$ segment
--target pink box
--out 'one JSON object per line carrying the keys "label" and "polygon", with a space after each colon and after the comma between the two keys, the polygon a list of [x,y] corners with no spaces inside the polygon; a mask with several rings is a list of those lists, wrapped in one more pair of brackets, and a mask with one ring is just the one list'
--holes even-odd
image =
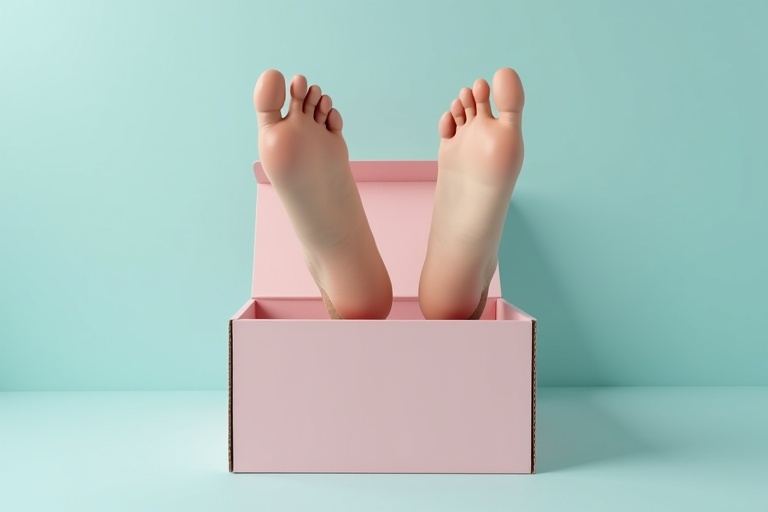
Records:
{"label": "pink box", "polygon": [[480,320],[425,320],[420,312],[417,295],[419,276],[426,252],[438,166],[434,161],[352,162],[352,169],[377,245],[390,274],[394,295],[393,308],[387,320],[331,320],[315,283],[304,264],[303,254],[281,202],[258,162],[253,165],[258,184],[252,297],[229,321],[229,472],[432,473],[531,473],[535,471],[535,416],[536,386],[535,359],[536,320],[502,299],[498,267],[489,288],[487,304]]}

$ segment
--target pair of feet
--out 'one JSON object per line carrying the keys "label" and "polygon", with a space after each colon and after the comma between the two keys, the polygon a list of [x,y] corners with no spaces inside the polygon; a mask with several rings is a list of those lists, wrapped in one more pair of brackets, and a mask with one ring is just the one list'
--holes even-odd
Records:
{"label": "pair of feet", "polygon": [[[304,251],[308,269],[320,289],[331,317],[347,319],[386,319],[392,307],[392,285],[372,233],[350,168],[348,150],[342,135],[343,118],[317,84],[309,87],[305,76],[295,75],[290,84],[290,104],[286,117],[280,113],[286,98],[285,79],[279,71],[267,70],[257,81],[254,92],[254,102],[259,128],[259,156],[264,170],[284,205]],[[472,88],[464,87],[439,122],[438,176],[427,253],[419,282],[419,304],[425,319],[467,319],[479,317],[485,306],[487,289],[497,265],[499,244],[510,198],[523,162],[523,145],[521,125],[524,94],[519,77],[511,68],[501,68],[493,77],[493,99],[498,111],[498,118],[491,111],[489,83],[482,79],[476,80]]]}

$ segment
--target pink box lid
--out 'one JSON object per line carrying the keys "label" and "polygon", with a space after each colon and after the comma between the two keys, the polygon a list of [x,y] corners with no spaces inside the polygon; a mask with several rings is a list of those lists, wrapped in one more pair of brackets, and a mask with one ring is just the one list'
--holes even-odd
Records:
{"label": "pink box lid", "polygon": [[[351,167],[377,245],[391,278],[394,298],[417,298],[418,284],[426,252],[437,176],[437,161],[351,161]],[[302,249],[285,210],[259,162],[255,162],[253,168],[257,181],[256,225],[252,298],[321,298],[320,292],[305,265]],[[498,264],[487,294],[489,299],[502,297]]]}

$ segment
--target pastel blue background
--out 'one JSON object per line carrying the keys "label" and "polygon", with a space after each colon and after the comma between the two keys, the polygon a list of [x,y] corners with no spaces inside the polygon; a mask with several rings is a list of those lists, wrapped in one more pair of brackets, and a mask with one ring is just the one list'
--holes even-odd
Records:
{"label": "pastel blue background", "polygon": [[504,296],[540,319],[539,383],[545,385],[768,385],[768,207],[768,129],[768,2],[599,2],[595,1],[395,2],[232,2],[27,2],[2,0],[0,12],[0,390],[77,390],[224,389],[226,385],[226,323],[250,294],[255,185],[249,166],[258,157],[250,91],[261,70],[274,66],[289,75],[301,72],[328,91],[345,118],[345,131],[353,159],[435,159],[438,141],[435,124],[461,87],[505,64],[518,69],[526,90],[524,169],[510,209],[500,257]]}

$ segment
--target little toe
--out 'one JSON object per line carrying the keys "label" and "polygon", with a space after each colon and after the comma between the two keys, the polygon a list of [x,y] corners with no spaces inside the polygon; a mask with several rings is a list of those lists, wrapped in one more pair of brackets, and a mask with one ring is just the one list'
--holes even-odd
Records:
{"label": "little toe", "polygon": [[465,111],[464,107],[460,99],[456,98],[451,105],[450,111],[454,119],[457,128],[462,126],[466,122]]}
{"label": "little toe", "polygon": [[254,89],[253,98],[254,107],[256,111],[259,126],[267,126],[282,120],[281,109],[285,101],[285,81],[283,75],[277,70],[271,69],[262,73],[257,81]]}
{"label": "little toe", "polygon": [[289,108],[289,114],[294,112],[301,113],[303,109],[303,105],[305,97],[307,94],[307,79],[302,75],[295,75],[291,81],[290,90],[291,98]]}
{"label": "little toe", "polygon": [[438,126],[438,131],[441,138],[450,139],[455,135],[457,127],[455,120],[451,112],[445,112],[440,119]]}
{"label": "little toe", "polygon": [[524,93],[521,81],[517,73],[512,68],[501,68],[495,73],[493,81],[493,99],[499,112],[499,119],[519,126],[521,122],[523,106],[524,106]]}
{"label": "little toe", "polygon": [[312,85],[309,89],[305,98],[303,105],[303,111],[305,114],[309,114],[313,115],[316,107],[322,95],[321,88],[317,85]]}
{"label": "little toe", "polygon": [[465,111],[466,120],[469,121],[475,117],[476,113],[475,99],[472,93],[472,90],[467,87],[463,87],[460,92],[459,97],[464,107]]}
{"label": "little toe", "polygon": [[329,131],[340,134],[343,126],[343,120],[340,114],[336,108],[332,108],[329,113],[327,118],[326,125]]}
{"label": "little toe", "polygon": [[490,88],[488,83],[483,79],[477,79],[474,84],[472,91],[476,104],[477,115],[482,116],[493,117],[493,116],[489,99],[490,93]]}
{"label": "little toe", "polygon": [[314,119],[317,123],[322,124],[326,122],[328,115],[331,110],[332,106],[332,102],[331,98],[327,95],[322,95],[316,107],[314,115]]}

